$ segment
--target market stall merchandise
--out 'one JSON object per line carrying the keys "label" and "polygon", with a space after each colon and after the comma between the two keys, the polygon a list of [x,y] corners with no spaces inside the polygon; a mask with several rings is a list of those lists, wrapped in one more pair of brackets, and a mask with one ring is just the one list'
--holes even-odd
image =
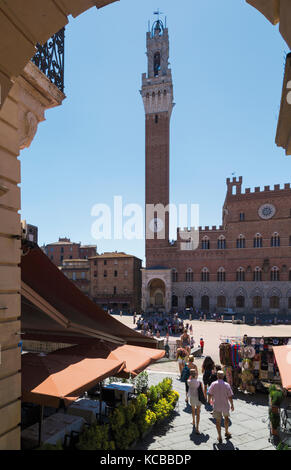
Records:
{"label": "market stall merchandise", "polygon": [[220,361],[223,366],[228,383],[233,387],[250,393],[254,393],[258,390],[264,391],[271,384],[281,384],[281,377],[273,347],[291,345],[291,338],[287,337],[248,337],[246,334],[243,338],[235,337],[221,337],[220,352]]}

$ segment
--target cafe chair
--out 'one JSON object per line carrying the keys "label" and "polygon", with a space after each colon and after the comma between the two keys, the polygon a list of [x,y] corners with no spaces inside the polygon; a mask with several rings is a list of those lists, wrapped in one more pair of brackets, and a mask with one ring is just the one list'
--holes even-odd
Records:
{"label": "cafe chair", "polygon": [[[102,387],[100,397],[102,403],[103,401],[106,405],[105,410],[105,416],[109,416],[110,411],[114,410],[116,406],[122,403],[122,399],[117,399],[115,395],[115,390],[111,389],[103,388]],[[100,408],[100,416],[101,418],[102,407],[101,405]]]}
{"label": "cafe chair", "polygon": [[71,431],[71,433],[65,435],[64,444],[64,449],[67,450],[75,450],[77,445],[79,441],[80,432],[76,431]]}

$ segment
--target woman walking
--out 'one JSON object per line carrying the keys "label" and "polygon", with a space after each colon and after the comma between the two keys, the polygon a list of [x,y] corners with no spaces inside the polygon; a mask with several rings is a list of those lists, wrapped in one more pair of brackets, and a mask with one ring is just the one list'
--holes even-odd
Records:
{"label": "woman walking", "polygon": [[[201,386],[201,382],[197,379],[198,375],[196,371],[197,370],[192,369],[191,371],[190,369],[190,376],[188,382],[190,402],[192,410],[192,416],[193,420],[192,423],[196,430],[196,434],[200,434],[199,428],[200,418],[200,413],[202,402],[200,402],[199,397],[199,387]],[[202,394],[203,396],[203,391]]]}
{"label": "woman walking", "polygon": [[182,378],[182,372],[185,365],[186,360],[187,352],[186,350],[182,348],[178,348],[177,350],[177,354],[176,359],[177,360],[179,365],[180,379]]}
{"label": "woman walking", "polygon": [[184,382],[185,382],[185,386],[186,396],[185,401],[188,405],[188,390],[189,392],[188,380],[190,376],[190,371],[193,370],[198,374],[198,370],[196,364],[194,364],[194,357],[195,356],[191,355],[188,357],[188,361],[185,362],[185,365],[182,371],[181,376],[181,381]]}
{"label": "woman walking", "polygon": [[207,397],[207,387],[209,384],[209,380],[212,374],[212,371],[215,365],[215,364],[211,357],[210,356],[206,356],[202,365],[203,380],[204,388],[204,392],[205,400]]}
{"label": "woman walking", "polygon": [[187,332],[187,329],[184,329],[183,333],[180,338],[182,348],[186,349],[187,352],[190,356],[191,351],[190,346],[190,337]]}

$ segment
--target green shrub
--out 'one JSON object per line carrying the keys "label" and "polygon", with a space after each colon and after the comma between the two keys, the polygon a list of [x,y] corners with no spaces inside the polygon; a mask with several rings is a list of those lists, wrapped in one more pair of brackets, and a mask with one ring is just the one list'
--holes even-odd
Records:
{"label": "green shrub", "polygon": [[158,422],[161,421],[170,415],[170,414],[173,409],[173,405],[164,398],[162,398],[153,406],[153,410],[156,415],[157,420]]}
{"label": "green shrub", "polygon": [[135,379],[135,387],[136,391],[138,394],[143,392],[148,389],[148,374],[146,371],[142,371]]}
{"label": "green shrub", "polygon": [[271,403],[274,406],[280,406],[284,398],[283,392],[280,390],[273,390],[268,394],[270,395]]}
{"label": "green shrub", "polygon": [[276,448],[276,450],[291,450],[290,446],[289,448],[288,445],[282,442],[280,442]]}
{"label": "green shrub", "polygon": [[131,402],[126,406],[124,407],[124,411],[127,424],[131,422],[136,413],[136,410],[135,405]]}
{"label": "green shrub", "polygon": [[133,401],[136,411],[136,415],[140,415],[146,412],[147,408],[148,400],[147,396],[144,394],[139,394]]}
{"label": "green shrub", "polygon": [[61,441],[58,441],[56,445],[48,444],[44,444],[40,447],[35,450],[47,450],[52,451],[59,450],[63,450],[63,447]]}
{"label": "green shrub", "polygon": [[80,436],[79,442],[77,445],[78,450],[115,450],[115,446],[114,442],[109,440],[109,425],[93,425],[86,429]]}
{"label": "green shrub", "polygon": [[126,418],[124,410],[125,406],[121,405],[114,410],[110,417],[110,424],[112,429],[115,430],[120,428],[124,426],[126,422]]}
{"label": "green shrub", "polygon": [[280,426],[280,414],[278,413],[273,413],[270,409],[269,414],[270,421],[271,423],[273,428],[276,429]]}
{"label": "green shrub", "polygon": [[115,441],[117,449],[124,450],[128,449],[128,447],[140,436],[138,428],[136,424],[132,422],[133,423],[130,423],[128,427],[124,427],[117,429],[114,433]]}

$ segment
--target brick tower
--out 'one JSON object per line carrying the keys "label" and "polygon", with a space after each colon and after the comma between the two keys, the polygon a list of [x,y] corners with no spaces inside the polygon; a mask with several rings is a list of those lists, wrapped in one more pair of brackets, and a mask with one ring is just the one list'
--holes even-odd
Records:
{"label": "brick tower", "polygon": [[165,217],[157,209],[153,212],[148,209],[148,205],[156,205],[160,204],[167,208],[169,201],[169,150],[170,120],[173,107],[173,87],[171,70],[169,66],[169,43],[168,30],[159,18],[147,34],[148,73],[142,74],[142,87],[141,94],[144,101],[146,129],[146,179],[145,183],[146,221],[146,251],[147,267],[150,257],[150,248],[167,247],[169,238],[169,216],[166,211]]}

